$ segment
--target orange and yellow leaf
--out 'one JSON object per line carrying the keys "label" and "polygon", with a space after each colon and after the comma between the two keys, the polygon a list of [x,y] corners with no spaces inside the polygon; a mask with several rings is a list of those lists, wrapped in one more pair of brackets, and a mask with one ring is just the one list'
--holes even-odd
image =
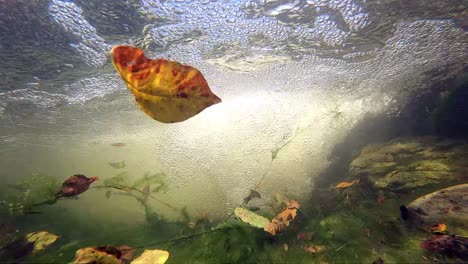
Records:
{"label": "orange and yellow leaf", "polygon": [[206,108],[222,101],[210,89],[207,82],[201,72],[190,66],[183,65],[177,62],[163,59],[157,59],[153,60],[145,57],[141,49],[129,46],[116,46],[111,51],[114,66],[127,86],[134,96],[137,103],[141,110],[154,119],[164,123],[169,123],[180,122],[194,116]]}
{"label": "orange and yellow leaf", "polygon": [[360,182],[359,181],[359,178],[358,180],[354,180],[350,182],[341,182],[336,185],[337,186],[335,186],[331,188],[336,188],[341,189],[350,187],[356,183]]}
{"label": "orange and yellow leaf", "polygon": [[299,209],[300,205],[298,201],[296,200],[292,200],[287,203],[287,208],[273,218],[269,224],[263,230],[273,235],[275,235],[278,233],[282,232],[289,225],[292,220],[294,220],[297,215],[297,209]]}

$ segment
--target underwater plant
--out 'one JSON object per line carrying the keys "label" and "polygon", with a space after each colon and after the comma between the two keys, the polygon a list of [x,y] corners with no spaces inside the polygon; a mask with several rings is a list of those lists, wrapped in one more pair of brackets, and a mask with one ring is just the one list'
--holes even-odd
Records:
{"label": "underwater plant", "polygon": [[175,208],[167,203],[160,200],[152,196],[151,193],[167,192],[168,188],[165,178],[166,178],[166,174],[162,173],[151,174],[147,172],[144,176],[136,180],[132,183],[130,183],[129,177],[126,171],[108,179],[104,180],[104,185],[95,187],[96,188],[112,188],[107,190],[105,194],[108,199],[113,195],[124,195],[129,196],[134,198],[144,206],[147,207],[148,197],[168,207],[175,209]]}
{"label": "underwater plant", "polygon": [[15,184],[6,186],[9,187],[2,193],[4,196],[2,204],[5,209],[5,206],[9,214],[14,215],[20,215],[24,214],[39,213],[32,210],[34,206],[45,201],[54,201],[56,192],[60,189],[60,183],[56,178],[40,173],[33,173],[33,174],[22,179]]}

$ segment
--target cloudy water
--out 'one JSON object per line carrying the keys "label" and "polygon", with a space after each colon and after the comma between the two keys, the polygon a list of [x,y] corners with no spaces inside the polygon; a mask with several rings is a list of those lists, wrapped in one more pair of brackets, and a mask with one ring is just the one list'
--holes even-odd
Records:
{"label": "cloudy water", "polygon": [[[169,253],[168,263],[391,263],[440,261],[458,263],[468,260],[467,202],[462,195],[467,193],[468,152],[466,115],[467,89],[466,63],[468,59],[467,8],[465,1],[377,1],[355,0],[237,1],[162,1],[150,0],[106,1],[58,0],[18,1],[0,0],[0,180],[0,260],[9,263],[97,263],[161,263],[166,259],[137,260],[143,251],[158,249],[157,255]],[[167,123],[156,121],[140,109],[134,96],[112,62],[111,48],[121,45],[141,48],[147,58],[171,60],[194,67],[202,73],[212,92],[223,100],[181,122]],[[455,185],[450,201],[437,200],[448,212],[429,206],[418,197]],[[131,250],[113,247],[121,255],[112,255],[110,249],[89,251],[90,246],[131,246],[137,251],[125,260],[122,255]],[[446,224],[447,230],[438,232],[430,229],[437,224]],[[196,105],[195,93],[189,95],[187,106]],[[422,219],[416,212],[425,211]],[[172,101],[163,106],[173,107]]]}

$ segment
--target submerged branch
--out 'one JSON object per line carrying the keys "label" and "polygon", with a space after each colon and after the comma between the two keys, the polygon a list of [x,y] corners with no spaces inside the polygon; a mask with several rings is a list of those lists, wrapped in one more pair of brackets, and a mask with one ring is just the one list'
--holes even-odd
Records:
{"label": "submerged branch", "polygon": [[271,171],[271,167],[273,162],[278,156],[278,154],[296,138],[305,132],[310,128],[312,124],[309,124],[308,126],[301,128],[297,128],[291,136],[279,146],[275,149],[271,151],[271,158],[270,162],[267,167],[267,169],[263,174],[260,179],[255,186],[253,190],[257,190],[263,186],[260,185],[262,185],[266,177]]}
{"label": "submerged branch", "polygon": [[107,185],[106,185],[104,186],[98,186],[92,187],[89,189],[93,188],[98,189],[107,188],[111,188],[123,191],[127,191],[132,190],[140,193],[144,195],[146,195],[156,201],[172,209],[179,210],[178,208],[174,207],[169,204],[158,199],[154,197],[148,193],[146,193],[136,188],[128,186]]}
{"label": "submerged branch", "polygon": [[254,187],[253,190],[258,190],[260,188],[264,181],[268,173],[270,173],[272,164],[274,160],[274,158],[273,157],[270,161],[269,165],[267,166],[267,170],[265,171],[260,179]]}
{"label": "submerged branch", "polygon": [[232,227],[224,226],[226,227],[222,227],[216,228],[211,230],[198,233],[190,235],[184,236],[177,238],[164,241],[163,241],[152,243],[147,244],[135,247],[131,247],[134,249],[143,248],[150,246],[154,246],[156,245],[170,243],[184,240],[189,239],[207,234],[222,230],[227,229]]}
{"label": "submerged branch", "polygon": [[61,197],[54,197],[52,198],[39,203],[32,204],[31,207],[39,206],[44,205],[51,205],[56,203]]}

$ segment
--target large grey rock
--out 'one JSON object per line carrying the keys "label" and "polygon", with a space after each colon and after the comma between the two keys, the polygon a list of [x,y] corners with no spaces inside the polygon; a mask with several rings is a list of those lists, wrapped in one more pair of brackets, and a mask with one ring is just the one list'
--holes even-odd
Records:
{"label": "large grey rock", "polygon": [[406,208],[407,212],[406,221],[415,227],[427,229],[433,225],[440,223],[446,224],[449,228],[449,229],[460,228],[464,230],[468,230],[468,184],[460,184],[425,195],[411,202]]}
{"label": "large grey rock", "polygon": [[431,137],[415,138],[396,139],[384,144],[375,144],[364,147],[359,156],[350,164],[350,173],[353,177],[368,179],[376,188],[390,190],[396,192],[403,192],[410,191],[416,188],[448,186],[454,184],[466,182],[468,179],[468,146],[465,142],[445,139],[439,139]]}

